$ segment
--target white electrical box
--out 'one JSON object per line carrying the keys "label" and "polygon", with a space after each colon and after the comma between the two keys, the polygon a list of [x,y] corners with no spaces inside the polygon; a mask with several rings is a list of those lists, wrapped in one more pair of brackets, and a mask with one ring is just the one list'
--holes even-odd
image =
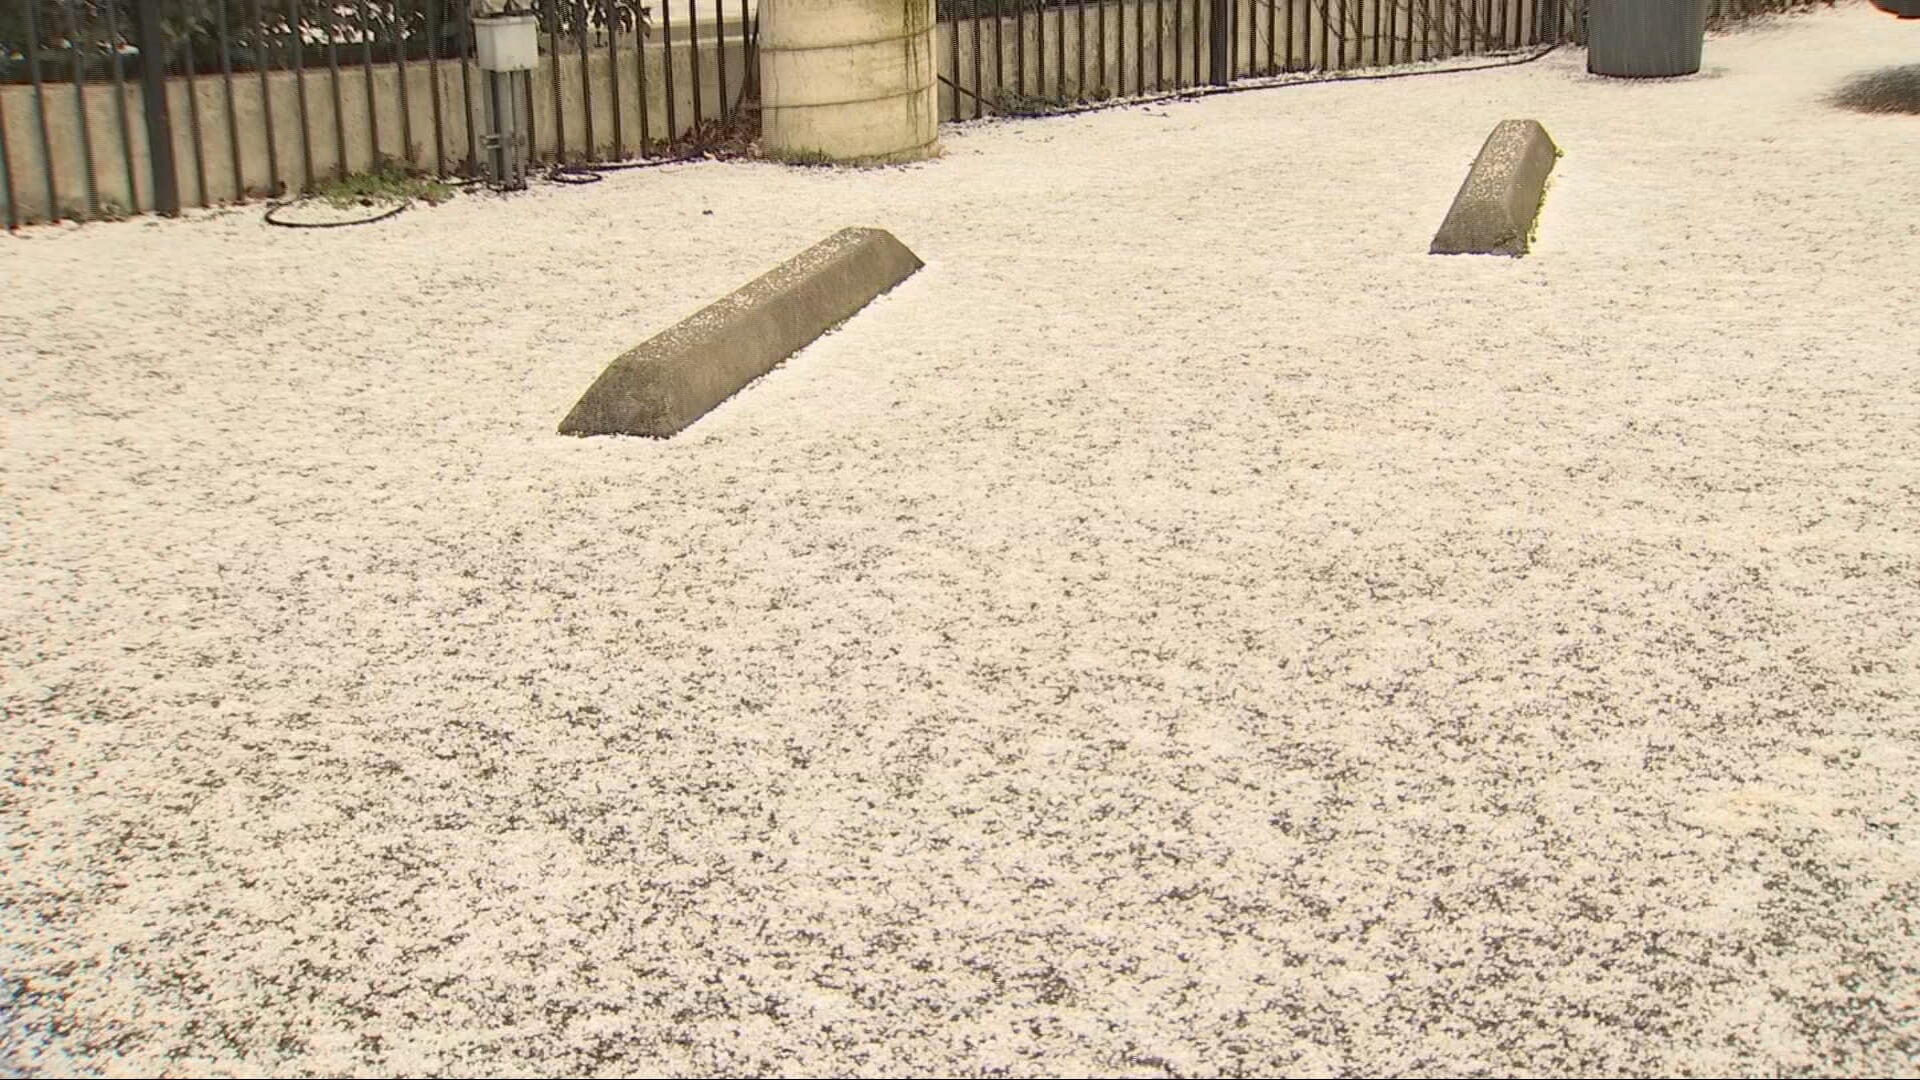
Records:
{"label": "white electrical box", "polygon": [[534,71],[538,65],[537,21],[533,14],[506,14],[473,19],[478,66],[487,71]]}

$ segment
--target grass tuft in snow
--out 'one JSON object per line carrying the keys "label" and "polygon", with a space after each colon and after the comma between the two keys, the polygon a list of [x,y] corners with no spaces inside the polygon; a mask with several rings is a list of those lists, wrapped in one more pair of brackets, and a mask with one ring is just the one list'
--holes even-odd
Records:
{"label": "grass tuft in snow", "polygon": [[1034,96],[1003,88],[996,93],[989,104],[993,112],[1001,116],[1014,117],[1045,116],[1076,108],[1076,102],[1063,97],[1048,97]]}
{"label": "grass tuft in snow", "polygon": [[416,199],[435,205],[445,201],[453,195],[453,187],[437,180],[412,174],[400,164],[390,159],[383,159],[372,170],[350,174],[319,184],[314,194],[336,208],[405,202]]}

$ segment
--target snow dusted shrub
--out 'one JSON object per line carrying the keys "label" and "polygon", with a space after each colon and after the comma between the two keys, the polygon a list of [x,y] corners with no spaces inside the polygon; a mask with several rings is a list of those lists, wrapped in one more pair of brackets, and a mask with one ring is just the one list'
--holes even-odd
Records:
{"label": "snow dusted shrub", "polygon": [[1920,114],[1920,63],[1879,69],[1853,77],[1831,96],[1830,101],[1835,105],[1863,112]]}

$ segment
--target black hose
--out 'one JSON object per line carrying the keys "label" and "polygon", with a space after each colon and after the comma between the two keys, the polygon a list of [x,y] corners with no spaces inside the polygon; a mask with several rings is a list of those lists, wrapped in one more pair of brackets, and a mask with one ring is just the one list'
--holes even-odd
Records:
{"label": "black hose", "polygon": [[[391,219],[411,207],[413,200],[409,199],[390,209],[366,218],[326,222],[300,222],[283,220],[276,216],[279,211],[304,201],[301,197],[270,202],[267,206],[264,217],[266,224],[283,228],[306,229],[338,228],[372,224]],[[469,187],[485,181],[480,176],[438,181],[448,187],[457,188]]]}
{"label": "black hose", "polygon": [[[548,180],[563,184],[581,185],[601,182],[604,172],[655,167],[700,159],[698,155],[687,155],[681,157],[595,165],[558,165],[545,174]],[[411,199],[371,217],[339,221],[313,222],[288,221],[277,216],[280,211],[304,200],[295,199],[269,203],[264,218],[266,224],[278,227],[300,229],[324,229],[369,225],[392,219],[413,206]],[[453,187],[468,187],[485,182],[482,178],[464,178],[444,182]]]}
{"label": "black hose", "polygon": [[545,174],[545,179],[555,183],[573,185],[583,185],[601,182],[605,178],[600,171],[584,166],[556,166]]}
{"label": "black hose", "polygon": [[1413,77],[1447,75],[1493,70],[1530,64],[1565,46],[1568,42],[1556,42],[1527,55],[1493,62],[1459,67],[1411,70],[1352,75],[1338,75],[1314,79],[1271,83],[1205,88],[1199,91],[1174,96],[1186,98],[1193,98],[1290,87],[1294,86],[1359,81],[1382,81]]}
{"label": "black hose", "polygon": [[555,166],[545,174],[546,179],[555,183],[579,185],[597,183],[604,179],[603,174],[608,172],[658,167],[703,159],[701,154],[689,154],[675,157],[606,164],[564,164]]}
{"label": "black hose", "polygon": [[277,212],[302,200],[269,203],[264,216],[266,224],[285,228],[304,229],[316,229],[337,228],[371,224],[391,219],[408,209],[412,204],[411,199],[376,215],[365,218],[340,221],[314,222],[299,222],[282,220],[276,217]]}

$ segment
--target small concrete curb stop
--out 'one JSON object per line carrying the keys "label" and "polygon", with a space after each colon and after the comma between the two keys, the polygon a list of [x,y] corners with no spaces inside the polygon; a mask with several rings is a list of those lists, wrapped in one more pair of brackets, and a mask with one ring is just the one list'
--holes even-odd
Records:
{"label": "small concrete curb stop", "polygon": [[1517,257],[1528,252],[1531,233],[1558,150],[1544,129],[1536,120],[1502,120],[1491,132],[1470,169],[1430,247],[1430,254],[1503,254]]}
{"label": "small concrete curb stop", "polygon": [[880,229],[852,228],[842,230],[610,362],[558,427],[561,434],[582,436],[616,434],[661,437],[672,436],[921,268],[924,264],[892,235]]}

